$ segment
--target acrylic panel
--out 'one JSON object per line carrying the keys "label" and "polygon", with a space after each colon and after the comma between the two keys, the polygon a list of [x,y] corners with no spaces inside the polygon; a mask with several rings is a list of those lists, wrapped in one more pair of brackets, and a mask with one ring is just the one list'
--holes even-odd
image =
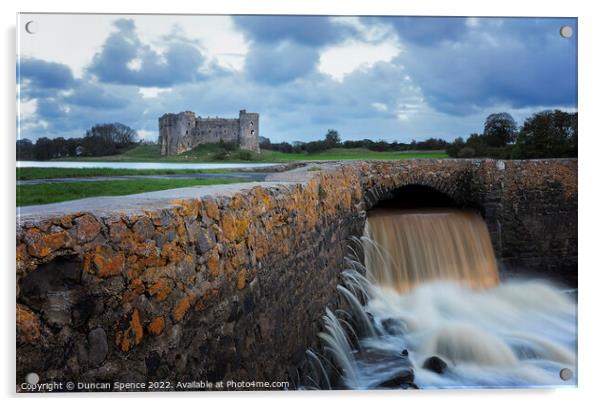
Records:
{"label": "acrylic panel", "polygon": [[380,16],[31,14],[18,14],[17,75],[16,392],[267,390],[383,390],[576,387],[577,383],[577,18]]}

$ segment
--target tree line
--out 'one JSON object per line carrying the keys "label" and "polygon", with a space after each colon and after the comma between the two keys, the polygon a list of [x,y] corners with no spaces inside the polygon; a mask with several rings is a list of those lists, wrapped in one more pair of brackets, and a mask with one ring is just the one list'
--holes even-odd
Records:
{"label": "tree line", "polygon": [[414,140],[410,143],[388,142],[383,140],[375,141],[367,139],[354,141],[342,141],[338,131],[330,129],[321,141],[285,143],[272,143],[268,138],[260,137],[260,149],[287,153],[316,153],[334,148],[363,148],[373,151],[383,152],[388,151],[444,150],[452,157],[466,158],[483,157],[506,159],[516,159],[570,157],[577,157],[578,125],[578,114],[565,112],[560,110],[546,110],[534,114],[526,119],[520,129],[512,116],[505,112],[491,114],[485,120],[483,133],[472,133],[466,140],[460,137],[451,142],[436,138],[431,138],[418,142]]}
{"label": "tree line", "polygon": [[507,113],[497,113],[489,115],[486,120],[482,134],[475,133],[470,135],[466,141],[462,138],[457,138],[446,149],[448,156],[462,158],[485,157],[508,159],[558,158],[565,157],[577,157],[578,149],[578,113],[570,113],[559,110],[546,110],[534,114],[526,119],[519,129],[513,117]]}
{"label": "tree line", "polygon": [[87,130],[83,137],[73,138],[66,138],[60,137],[51,139],[46,137],[39,138],[35,143],[26,138],[18,140],[16,146],[17,160],[38,160],[42,161],[57,158],[91,156],[89,157],[114,155],[122,152],[130,148],[138,143],[138,136],[136,131],[128,126],[120,123],[109,123],[105,124],[97,124]]}
{"label": "tree line", "polygon": [[277,151],[285,153],[316,153],[334,148],[364,148],[373,151],[381,152],[390,151],[429,150],[445,150],[450,144],[446,141],[442,139],[430,138],[426,140],[418,142],[414,140],[410,143],[403,143],[395,141],[389,142],[382,140],[375,141],[368,139],[342,141],[339,133],[335,130],[329,129],[323,139],[309,142],[293,142],[292,144],[287,142],[272,143],[269,138],[260,137],[260,149],[267,150]]}

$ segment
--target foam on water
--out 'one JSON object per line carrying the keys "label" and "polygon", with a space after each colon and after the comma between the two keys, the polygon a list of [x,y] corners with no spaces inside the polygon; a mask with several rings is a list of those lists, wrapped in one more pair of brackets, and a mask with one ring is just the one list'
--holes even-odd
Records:
{"label": "foam on water", "polygon": [[[319,335],[341,372],[344,385],[350,388],[373,388],[394,377],[405,367],[398,354],[405,348],[414,367],[414,382],[422,388],[513,387],[551,387],[576,384],[577,310],[574,292],[562,289],[546,281],[528,280],[508,280],[500,282],[490,239],[482,218],[476,213],[446,209],[424,211],[378,210],[370,213],[362,243],[365,260],[365,267],[357,260],[349,260],[352,270],[343,273],[343,285],[338,291],[351,309],[339,317],[328,309],[325,319],[326,330]],[[422,368],[424,361],[435,354],[449,365],[442,375]],[[573,377],[567,381],[560,379],[560,372],[564,367],[573,370]],[[373,358],[365,354],[379,354]]]}

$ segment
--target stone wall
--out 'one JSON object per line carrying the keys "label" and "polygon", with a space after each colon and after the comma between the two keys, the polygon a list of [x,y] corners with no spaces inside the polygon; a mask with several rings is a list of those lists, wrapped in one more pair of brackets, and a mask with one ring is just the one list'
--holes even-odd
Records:
{"label": "stone wall", "polygon": [[272,182],[256,186],[230,185],[227,193],[208,188],[191,188],[149,193],[142,196],[97,199],[23,209],[17,229],[17,383],[30,371],[40,374],[42,381],[53,379],[89,381],[202,380],[295,380],[295,370],[308,346],[314,345],[324,307],[334,299],[338,273],[345,268],[344,259],[348,237],[362,234],[366,210],[404,184],[422,184],[444,192],[463,205],[480,209],[489,225],[498,254],[512,265],[535,267],[576,280],[576,244],[577,166],[574,160],[531,161],[449,160],[400,161],[314,164],[272,176]]}
{"label": "stone wall", "polygon": [[480,209],[488,225],[496,253],[501,260],[506,270],[514,274],[528,273],[546,277],[551,276],[557,280],[572,286],[577,286],[577,234],[578,226],[577,159],[559,160],[482,161],[475,164],[471,184],[471,193],[473,201]]}

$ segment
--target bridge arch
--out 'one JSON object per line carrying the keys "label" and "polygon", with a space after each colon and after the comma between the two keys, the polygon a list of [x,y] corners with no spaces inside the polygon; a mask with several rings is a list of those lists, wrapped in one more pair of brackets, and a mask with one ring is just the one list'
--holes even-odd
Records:
{"label": "bridge arch", "polygon": [[470,172],[462,170],[450,170],[446,167],[445,170],[435,171],[406,171],[395,174],[389,182],[377,182],[377,185],[365,189],[364,200],[366,211],[377,205],[389,204],[393,202],[400,203],[403,207],[404,200],[422,200],[423,206],[441,205],[447,207],[478,207],[477,201],[471,192],[470,183]]}

